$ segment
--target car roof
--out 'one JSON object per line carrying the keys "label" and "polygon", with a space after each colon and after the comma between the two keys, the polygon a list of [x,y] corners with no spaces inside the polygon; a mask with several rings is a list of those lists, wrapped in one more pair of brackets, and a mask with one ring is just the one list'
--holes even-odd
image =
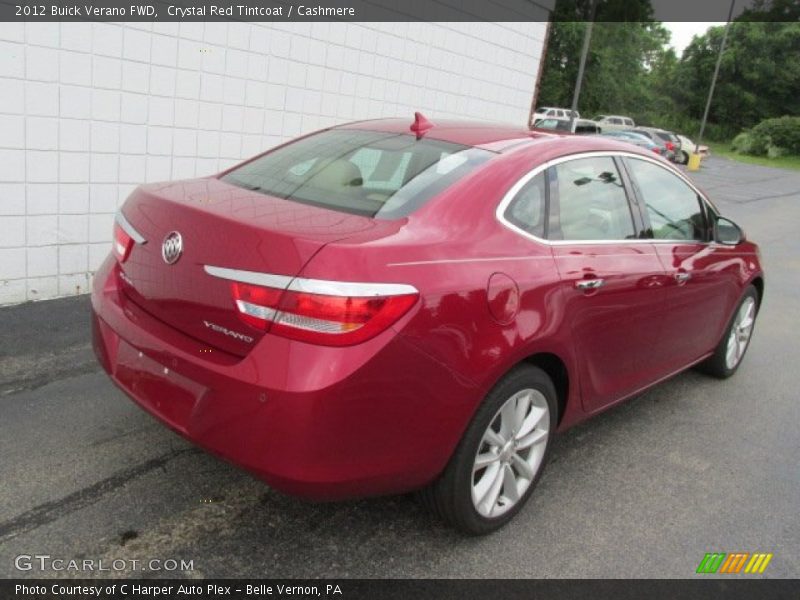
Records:
{"label": "car roof", "polygon": [[[521,140],[534,138],[542,134],[530,130],[525,127],[496,123],[477,121],[442,119],[431,120],[433,126],[422,134],[425,138],[472,146],[481,146],[509,140]],[[412,133],[410,129],[413,119],[376,119],[349,123],[338,126],[337,129],[356,129],[408,134]]]}
{"label": "car roof", "polygon": [[[648,158],[653,158],[651,153],[624,142],[602,137],[579,135],[553,130],[545,130],[531,131],[524,128],[488,122],[452,120],[436,120],[433,126],[422,135],[426,138],[472,146],[476,146],[499,153],[514,151],[540,151],[543,158],[595,151],[614,151],[640,154]],[[376,119],[343,124],[335,129],[351,129],[381,131],[389,133],[410,134],[411,119]]]}

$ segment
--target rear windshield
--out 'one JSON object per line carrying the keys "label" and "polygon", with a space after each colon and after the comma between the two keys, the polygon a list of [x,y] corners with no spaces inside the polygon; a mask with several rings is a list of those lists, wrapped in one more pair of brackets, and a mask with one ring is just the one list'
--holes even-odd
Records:
{"label": "rear windshield", "polygon": [[231,184],[298,202],[365,216],[387,219],[405,217],[437,194],[490,158],[494,153],[472,147],[409,135],[359,130],[338,129],[321,132],[279,148],[228,173],[222,179]]}

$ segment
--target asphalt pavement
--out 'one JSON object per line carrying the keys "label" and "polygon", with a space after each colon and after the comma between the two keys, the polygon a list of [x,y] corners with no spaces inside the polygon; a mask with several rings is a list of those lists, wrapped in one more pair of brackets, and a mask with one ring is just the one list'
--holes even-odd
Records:
{"label": "asphalt pavement", "polygon": [[[557,437],[549,465],[531,501],[509,526],[486,538],[466,538],[438,523],[410,495],[331,504],[312,504],[285,496],[232,466],[197,449],[141,411],[111,383],[95,363],[89,345],[88,300],[86,296],[0,308],[0,577],[79,575],[75,572],[15,568],[19,555],[49,555],[52,559],[105,561],[135,559],[118,575],[189,577],[614,577],[692,578],[705,552],[773,552],[765,577],[800,577],[800,411],[797,394],[800,381],[800,294],[800,172],[745,165],[712,156],[692,178],[761,246],[766,273],[765,300],[746,359],[735,377],[723,382],[689,371]],[[193,561],[192,569],[169,571],[138,570],[151,559]]]}

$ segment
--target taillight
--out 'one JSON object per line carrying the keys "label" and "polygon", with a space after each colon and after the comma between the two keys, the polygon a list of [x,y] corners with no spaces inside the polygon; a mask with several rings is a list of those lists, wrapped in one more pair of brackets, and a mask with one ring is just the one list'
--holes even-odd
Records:
{"label": "taillight", "polygon": [[[259,330],[289,338],[322,345],[345,346],[363,342],[381,333],[403,316],[416,303],[419,293],[411,286],[387,284],[360,284],[332,282],[307,279],[294,279],[286,290],[239,281],[232,281],[231,290],[238,315],[242,321]],[[219,275],[222,269],[205,267],[208,272]]]}
{"label": "taillight", "polygon": [[661,148],[657,146],[655,146],[650,149],[653,151],[653,152],[660,155],[662,152]]}
{"label": "taillight", "polygon": [[124,262],[129,256],[134,244],[146,244],[147,240],[129,223],[122,211],[119,211],[115,216],[112,246],[112,252],[119,262]]}
{"label": "taillight", "polygon": [[675,147],[675,146],[672,142],[668,141],[665,144],[666,147],[668,151],[674,151]]}
{"label": "taillight", "polygon": [[234,282],[231,287],[236,306],[240,319],[246,323],[258,329],[265,331],[269,328],[270,323],[275,319],[282,290],[274,288],[263,287],[245,283]]}
{"label": "taillight", "polygon": [[114,225],[113,240],[113,245],[112,250],[118,261],[123,262],[127,259],[134,243],[133,238],[129,235],[125,231],[119,223],[115,221]]}

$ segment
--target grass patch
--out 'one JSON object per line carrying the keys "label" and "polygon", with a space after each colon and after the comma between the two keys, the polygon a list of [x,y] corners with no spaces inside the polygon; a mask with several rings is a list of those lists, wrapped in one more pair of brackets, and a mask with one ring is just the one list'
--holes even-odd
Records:
{"label": "grass patch", "polygon": [[712,156],[722,156],[737,161],[745,163],[778,168],[800,170],[800,156],[783,156],[775,158],[762,157],[739,154],[732,149],[730,143],[726,143],[710,142],[709,146]]}

